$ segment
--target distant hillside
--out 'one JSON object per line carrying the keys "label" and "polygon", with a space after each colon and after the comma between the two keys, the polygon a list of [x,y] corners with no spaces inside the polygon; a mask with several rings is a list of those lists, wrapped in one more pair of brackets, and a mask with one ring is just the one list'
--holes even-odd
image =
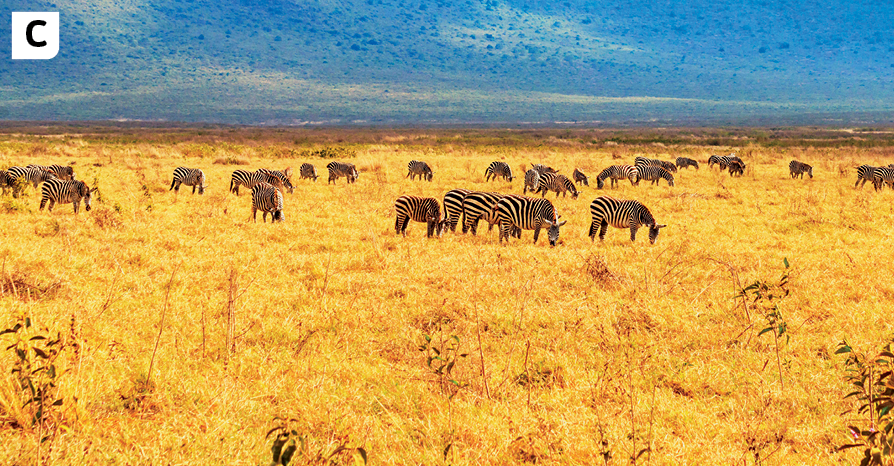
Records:
{"label": "distant hillside", "polygon": [[[674,122],[719,124],[755,121],[833,121],[840,117],[875,122],[889,120],[894,101],[894,38],[891,34],[894,6],[806,2],[720,1],[695,0],[675,5],[623,0],[542,2],[520,0],[496,1],[313,0],[279,1],[132,0],[54,3],[13,1],[12,11],[60,11],[62,44],[59,55],[51,61],[10,61],[9,41],[0,41],[4,69],[0,76],[0,119],[136,119],[264,124],[345,123],[491,123],[597,121],[613,123]],[[9,14],[0,19],[8,32]]]}

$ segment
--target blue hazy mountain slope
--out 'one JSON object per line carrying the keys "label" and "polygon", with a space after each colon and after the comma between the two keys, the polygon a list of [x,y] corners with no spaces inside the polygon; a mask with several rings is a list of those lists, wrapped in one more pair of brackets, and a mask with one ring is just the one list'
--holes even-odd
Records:
{"label": "blue hazy mountain slope", "polygon": [[[98,0],[90,2],[13,2],[9,11],[59,11],[62,24],[60,55],[49,61],[11,61],[8,41],[0,41],[0,119],[134,119],[293,124],[307,122],[480,123],[582,121],[628,122],[652,119],[712,123],[875,113],[884,119],[894,103],[891,78],[894,67],[893,6],[887,3],[841,2],[692,1],[688,2],[471,0],[457,2],[389,0],[232,1],[178,0]],[[10,17],[7,12],[0,21],[8,32]]]}

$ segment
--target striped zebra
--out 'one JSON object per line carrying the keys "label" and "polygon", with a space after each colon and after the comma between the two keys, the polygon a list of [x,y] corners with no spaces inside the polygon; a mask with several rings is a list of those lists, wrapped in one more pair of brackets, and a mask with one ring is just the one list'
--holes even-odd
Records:
{"label": "striped zebra", "polygon": [[889,167],[880,167],[876,168],[873,172],[873,185],[876,191],[883,188],[885,183],[894,190],[894,168]]}
{"label": "striped zebra", "polygon": [[551,167],[541,164],[531,164],[532,166],[532,170],[536,170],[539,174],[552,173],[554,174],[558,172],[557,171]]}
{"label": "striped zebra", "polygon": [[858,185],[862,188],[864,184],[868,181],[873,182],[873,178],[874,172],[877,167],[866,165],[862,165],[857,168],[857,174],[858,178],[855,184],[855,189]]}
{"label": "striped zebra", "polygon": [[10,167],[7,171],[12,184],[15,185],[18,180],[21,179],[31,183],[36,189],[39,184],[48,180],[56,178],[51,172],[38,168],[17,167]]}
{"label": "striped zebra", "polygon": [[526,171],[524,181],[523,194],[527,194],[526,193],[529,187],[531,191],[536,193],[540,189],[541,176],[539,172],[534,169],[530,170]]}
{"label": "striped zebra", "polygon": [[744,162],[739,159],[733,159],[735,160],[730,160],[728,168],[731,176],[733,176],[737,174],[741,176],[744,174],[745,166]]}
{"label": "striped zebra", "polygon": [[723,156],[711,155],[708,160],[709,167],[713,167],[714,164],[718,164],[721,171],[727,169],[729,165],[730,160],[728,156]]}
{"label": "striped zebra", "polygon": [[0,170],[0,189],[2,189],[2,194],[5,195],[8,190],[13,187],[9,176],[7,170]]}
{"label": "striped zebra", "polygon": [[46,181],[42,187],[42,196],[39,210],[42,210],[49,201],[48,211],[52,211],[57,202],[61,204],[68,203],[72,203],[76,215],[79,211],[80,201],[83,199],[86,211],[91,211],[91,194],[97,190],[97,188],[90,189],[83,181],[69,180],[62,180],[52,177]]}
{"label": "striped zebra", "polygon": [[494,180],[498,176],[500,176],[507,180],[511,182],[513,179],[513,177],[510,166],[504,162],[494,161],[487,168],[485,173],[486,177],[486,181],[490,181],[492,176]]}
{"label": "striped zebra", "polygon": [[577,199],[579,194],[574,183],[569,179],[563,175],[559,175],[552,173],[541,174],[541,180],[539,190],[542,194],[542,197],[545,197],[546,193],[550,191],[555,191],[557,199],[560,193],[565,197],[566,192],[571,192],[572,199]]}
{"label": "striped zebra", "polygon": [[804,174],[808,174],[810,178],[813,178],[812,170],[812,166],[795,160],[791,160],[789,165],[790,175],[792,179],[798,176],[802,179]]}
{"label": "striped zebra", "polygon": [[359,177],[359,173],[353,164],[333,161],[326,165],[329,173],[329,178],[327,184],[336,182],[342,176],[346,177],[347,183],[354,183]]}
{"label": "striped zebra", "polygon": [[689,158],[682,157],[678,157],[675,162],[676,166],[679,168],[687,168],[691,166],[695,167],[698,171],[699,165],[697,161]]}
{"label": "striped zebra", "polygon": [[574,182],[579,184],[581,183],[586,186],[589,186],[588,178],[586,174],[577,168],[576,167],[572,174]]}
{"label": "striped zebra", "polygon": [[425,162],[421,161],[411,160],[408,164],[408,177],[413,181],[417,175],[422,179],[431,182],[433,177],[433,173],[429,165]]}
{"label": "striped zebra", "polygon": [[560,229],[567,221],[559,222],[554,206],[549,200],[513,195],[506,195],[498,201],[494,208],[498,216],[500,227],[500,243],[504,238],[508,241],[513,231],[513,227],[523,230],[534,230],[534,244],[536,244],[541,228],[546,227],[548,239],[551,246],[555,246],[559,237]]}
{"label": "striped zebra", "polygon": [[618,200],[604,195],[595,199],[590,206],[592,221],[589,231],[589,236],[593,242],[598,230],[600,241],[604,241],[605,234],[608,225],[618,228],[630,228],[631,241],[635,241],[636,233],[641,226],[649,226],[649,237],[651,245],[655,243],[660,229],[667,225],[657,225],[655,220],[648,208],[638,201],[634,200]]}
{"label": "striped zebra", "polygon": [[635,158],[634,165],[639,169],[643,167],[647,167],[651,166],[656,167],[660,167],[670,172],[676,172],[677,168],[675,164],[670,162],[664,161],[657,159],[651,159],[639,156]]}
{"label": "striped zebra", "polygon": [[71,166],[64,166],[55,164],[53,165],[46,166],[32,165],[34,164],[26,166],[26,168],[37,168],[51,173],[58,178],[62,180],[75,180],[75,177],[73,169]]}
{"label": "striped zebra", "polygon": [[195,194],[197,186],[199,195],[204,194],[205,184],[205,176],[201,169],[178,167],[173,171],[173,180],[169,190],[174,189],[178,194],[181,184],[184,184],[193,188],[193,194]]}
{"label": "striped zebra", "polygon": [[271,184],[281,189],[284,189],[280,180],[276,177],[267,172],[259,170],[255,172],[240,169],[233,172],[231,177],[230,190],[238,196],[239,194],[239,187],[243,186],[247,189],[251,189],[257,184],[263,182]]}
{"label": "striped zebra", "polygon": [[317,172],[314,165],[307,163],[303,163],[300,167],[299,171],[300,179],[308,179],[312,178],[315,183],[318,177]]}
{"label": "striped zebra", "polygon": [[268,169],[261,168],[257,171],[273,176],[279,180],[279,182],[273,184],[280,189],[288,190],[288,193],[293,193],[294,187],[291,181],[291,177],[292,171],[290,167],[287,167],[286,169],[279,171]]}
{"label": "striped zebra", "polygon": [[607,177],[611,179],[611,186],[615,187],[618,180],[626,178],[630,181],[631,185],[636,186],[639,184],[639,175],[638,170],[636,167],[629,165],[613,165],[603,170],[597,177],[597,189],[603,189],[604,185],[604,181]]}
{"label": "striped zebra", "polygon": [[460,215],[463,214],[463,203],[465,196],[473,191],[466,189],[454,189],[446,193],[443,199],[445,215],[445,223],[444,230],[448,229],[452,232],[455,232],[457,224],[459,223]]}
{"label": "striped zebra", "polygon": [[669,171],[657,166],[649,166],[645,167],[638,167],[639,180],[651,181],[652,183],[658,186],[659,180],[663,179],[667,181],[670,187],[674,187],[674,177]]}
{"label": "striped zebra", "polygon": [[405,195],[400,197],[395,201],[396,219],[395,226],[396,234],[401,234],[406,237],[406,230],[410,220],[419,222],[423,222],[427,224],[427,237],[431,237],[434,235],[440,236],[443,232],[444,223],[439,203],[435,198],[423,198],[415,196]]}
{"label": "striped zebra", "polygon": [[[499,220],[494,208],[498,201],[504,197],[504,194],[492,192],[471,192],[464,197],[462,206],[463,214],[463,225],[462,232],[464,234],[470,231],[473,235],[477,235],[477,226],[480,220],[484,220],[488,222],[488,232],[492,229],[495,224],[498,224]],[[513,226],[512,236],[520,238],[521,230]]]}
{"label": "striped zebra", "polygon": [[258,210],[262,211],[262,218],[264,223],[266,223],[266,217],[269,212],[271,215],[271,223],[280,222],[284,221],[283,208],[283,195],[280,189],[269,183],[263,182],[258,182],[252,188],[252,210],[253,222],[256,222],[256,215]]}

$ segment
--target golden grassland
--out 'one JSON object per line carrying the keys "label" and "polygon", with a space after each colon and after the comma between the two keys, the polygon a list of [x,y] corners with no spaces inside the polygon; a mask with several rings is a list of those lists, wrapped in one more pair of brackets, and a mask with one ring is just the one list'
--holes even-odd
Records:
{"label": "golden grassland", "polygon": [[[848,442],[846,425],[861,422],[850,410],[842,357],[833,354],[842,339],[870,352],[892,338],[894,192],[854,188],[856,165],[893,162],[891,148],[770,148],[753,144],[736,149],[748,165],[745,176],[733,178],[704,163],[710,153],[729,154],[729,147],[565,143],[464,145],[460,130],[454,141],[442,136],[433,144],[408,144],[407,134],[351,145],[361,177],[356,184],[326,185],[325,160],[302,158],[314,143],[267,150],[262,137],[247,145],[218,136],[219,142],[91,142],[76,134],[56,139],[0,136],[0,167],[33,163],[72,163],[79,178],[100,189],[91,211],[73,215],[70,204],[39,213],[39,193],[30,187],[20,199],[0,198],[0,329],[30,317],[41,335],[60,335],[68,346],[59,357],[58,396],[65,402],[53,411],[55,431],[38,453],[46,464],[269,464],[271,440],[264,435],[284,417],[304,440],[294,464],[354,464],[362,447],[371,464],[628,464],[639,453],[637,464],[853,464],[858,453],[835,453],[835,447]],[[441,198],[453,187],[521,193],[522,181],[485,183],[484,170],[493,159],[507,161],[518,176],[522,165],[543,162],[569,173],[578,166],[593,180],[577,200],[548,195],[565,220],[558,247],[550,248],[544,234],[535,245],[530,231],[504,245],[481,225],[477,237],[448,233],[439,239],[426,239],[424,224],[411,223],[406,238],[395,236],[393,201],[403,193]],[[315,183],[293,176],[295,192],[285,196],[285,222],[274,225],[250,222],[250,197],[226,192],[234,168],[297,168],[305,160],[315,164],[322,178]],[[1,351],[0,364],[0,464],[35,464],[38,436],[10,372],[16,358],[12,351]],[[610,228],[603,244],[588,239],[590,201],[601,194],[641,200],[666,227],[652,246],[645,228],[631,244],[628,231]],[[595,190],[595,175],[607,165],[632,162],[636,154],[665,159],[687,156],[702,161],[702,169],[676,173],[676,187],[621,184],[615,189]],[[777,280],[784,270],[783,257],[791,264],[790,295],[779,302],[791,337],[778,356],[763,313],[734,295],[754,280]],[[167,190],[176,166],[203,168],[209,185],[204,196]],[[437,375],[420,348],[427,336],[448,360],[451,342],[460,344],[450,376]],[[410,159],[429,161],[435,173],[432,183],[404,179]],[[814,165],[815,179],[791,180],[786,165],[794,158]]]}

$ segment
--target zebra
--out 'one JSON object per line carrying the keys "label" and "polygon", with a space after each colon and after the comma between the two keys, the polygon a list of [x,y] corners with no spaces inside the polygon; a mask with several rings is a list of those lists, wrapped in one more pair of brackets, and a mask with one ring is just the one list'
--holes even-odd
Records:
{"label": "zebra", "polygon": [[894,190],[894,168],[889,167],[881,167],[875,168],[872,175],[873,179],[873,184],[876,191],[883,188],[884,184],[888,184]]}
{"label": "zebra", "polygon": [[32,164],[25,167],[28,168],[37,168],[51,173],[58,178],[62,180],[75,180],[75,177],[73,169],[71,166],[65,166],[54,164],[55,165],[43,166],[35,165]]}
{"label": "zebra", "polygon": [[560,229],[567,221],[559,221],[553,204],[548,200],[543,198],[539,199],[514,195],[506,195],[498,201],[493,210],[497,213],[500,225],[500,243],[504,238],[508,241],[514,228],[529,230],[534,229],[534,244],[536,244],[541,228],[547,226],[547,234],[550,245],[554,247],[559,237]]}
{"label": "zebra", "polygon": [[541,176],[539,172],[534,169],[526,171],[524,180],[523,193],[525,195],[529,187],[533,193],[539,191],[541,180]]}
{"label": "zebra", "polygon": [[855,184],[855,189],[858,185],[862,188],[866,181],[873,182],[873,177],[876,167],[867,165],[862,165],[857,168],[857,174],[858,178]]}
{"label": "zebra", "polygon": [[627,178],[633,186],[637,186],[639,183],[639,173],[636,167],[629,165],[613,165],[603,170],[597,177],[597,189],[603,189],[604,185],[604,180],[607,178],[611,178],[611,186],[614,187],[619,179]]}
{"label": "zebra", "polygon": [[287,190],[290,194],[294,192],[294,187],[291,182],[291,177],[292,171],[290,167],[287,167],[286,169],[279,171],[268,169],[261,168],[257,171],[261,172],[266,173],[273,176],[279,180],[279,182],[273,184],[279,188]]}
{"label": "zebra", "polygon": [[582,183],[586,186],[589,186],[588,178],[586,174],[577,168],[576,167],[572,174],[574,182],[579,184]]}
{"label": "zebra", "polygon": [[37,188],[39,184],[50,179],[56,178],[54,174],[40,168],[29,168],[16,166],[8,169],[8,176],[10,179],[10,184],[14,184],[20,179],[22,179],[32,183],[35,189]]}
{"label": "zebra", "polygon": [[534,170],[538,172],[538,174],[553,173],[553,174],[557,173],[557,170],[556,170],[551,167],[541,164],[531,164],[532,166],[532,170]]}
{"label": "zebra", "polygon": [[486,181],[490,181],[492,176],[494,180],[498,176],[500,176],[507,180],[511,182],[513,179],[513,177],[510,166],[504,162],[494,161],[487,168],[485,173],[486,177]]}
{"label": "zebra", "polygon": [[734,159],[730,160],[728,168],[731,176],[734,176],[737,172],[740,176],[744,174],[745,166],[744,162],[741,161],[741,159]]}
{"label": "zebra", "polygon": [[674,178],[672,174],[663,168],[656,166],[648,166],[646,167],[640,167],[638,172],[639,180],[645,180],[653,182],[651,184],[659,185],[659,180],[663,179],[667,181],[670,187],[674,187]]}
{"label": "zebra", "polygon": [[410,220],[427,223],[427,237],[431,237],[434,235],[440,236],[443,232],[444,223],[439,203],[435,198],[423,198],[415,196],[405,195],[398,198],[395,202],[396,217],[395,228],[396,234],[401,234],[406,237],[406,230]]}
{"label": "zebra", "polygon": [[682,157],[678,157],[675,162],[676,166],[679,168],[687,168],[691,166],[695,167],[698,171],[699,165],[697,161],[689,158]]}
{"label": "zebra", "polygon": [[262,219],[265,224],[267,213],[271,213],[271,223],[280,222],[284,221],[283,208],[283,195],[281,190],[270,183],[264,182],[258,182],[252,188],[252,210],[253,222],[256,222],[256,215],[258,210],[262,211]]}
{"label": "zebra", "polygon": [[314,182],[318,179],[317,170],[316,172],[315,166],[309,163],[303,163],[300,167],[299,174],[300,172],[300,179],[308,179],[312,178]]}
{"label": "zebra", "polygon": [[728,168],[730,160],[730,158],[726,156],[711,155],[708,160],[709,167],[713,167],[714,164],[718,164],[721,171]]}
{"label": "zebra", "polygon": [[[462,205],[463,215],[464,218],[462,232],[464,234],[470,231],[473,235],[477,235],[477,226],[480,220],[484,220],[488,222],[488,232],[492,229],[494,224],[498,224],[498,217],[494,209],[497,202],[506,195],[493,192],[472,192],[465,195]],[[520,238],[521,230],[513,226],[512,236]]]}
{"label": "zebra", "polygon": [[802,179],[804,174],[807,173],[811,179],[813,177],[812,170],[812,166],[795,160],[791,160],[789,165],[790,175],[792,179],[798,176]]}
{"label": "zebra", "polygon": [[444,230],[448,229],[452,232],[455,232],[456,227],[459,222],[460,215],[463,213],[463,203],[465,196],[473,191],[466,189],[454,189],[446,193],[443,199],[445,215],[446,216]]}
{"label": "zebra", "polygon": [[248,189],[252,189],[257,183],[265,182],[273,185],[281,189],[284,188],[280,179],[266,171],[259,170],[255,172],[252,172],[244,170],[235,170],[231,176],[230,191],[239,196],[239,186],[244,186]]}
{"label": "zebra", "polygon": [[574,183],[569,179],[563,175],[559,175],[552,173],[546,173],[541,176],[541,180],[539,190],[542,194],[542,197],[545,197],[546,193],[551,190],[556,192],[556,198],[561,193],[564,198],[567,191],[571,192],[572,199],[577,199],[579,194]]}
{"label": "zebra", "polygon": [[431,182],[433,177],[433,173],[431,169],[427,163],[422,161],[411,160],[408,165],[408,177],[413,181],[417,175],[422,179]]}
{"label": "zebra", "polygon": [[9,176],[7,170],[0,170],[0,189],[2,189],[2,194],[5,195],[8,190],[13,187]]}
{"label": "zebra", "polygon": [[634,165],[638,168],[653,166],[660,167],[670,172],[676,172],[677,168],[675,164],[657,159],[650,159],[643,157],[639,156],[635,158]]}
{"label": "zebra", "polygon": [[195,194],[197,186],[199,195],[203,195],[205,187],[205,176],[202,170],[182,167],[177,167],[173,173],[173,180],[169,191],[172,189],[179,193],[179,189],[182,183],[193,188],[193,194]]}
{"label": "zebra", "polygon": [[657,225],[655,220],[648,208],[638,201],[634,200],[621,200],[606,196],[602,196],[595,199],[590,206],[592,221],[589,231],[589,236],[593,242],[598,230],[600,241],[604,241],[605,235],[608,225],[618,228],[630,228],[631,242],[635,241],[636,232],[642,226],[649,226],[649,239],[651,244],[655,244],[660,229],[667,225]]}
{"label": "zebra", "polygon": [[84,181],[68,180],[63,180],[53,177],[46,181],[42,187],[42,196],[39,210],[42,210],[49,201],[48,211],[52,212],[56,203],[72,203],[75,215],[79,212],[80,201],[84,199],[85,210],[89,212],[91,209],[91,196],[98,188],[90,189]]}
{"label": "zebra", "polygon": [[338,178],[345,176],[347,183],[354,183],[359,177],[359,173],[353,164],[333,161],[326,165],[329,173],[329,178],[327,184],[336,182]]}

